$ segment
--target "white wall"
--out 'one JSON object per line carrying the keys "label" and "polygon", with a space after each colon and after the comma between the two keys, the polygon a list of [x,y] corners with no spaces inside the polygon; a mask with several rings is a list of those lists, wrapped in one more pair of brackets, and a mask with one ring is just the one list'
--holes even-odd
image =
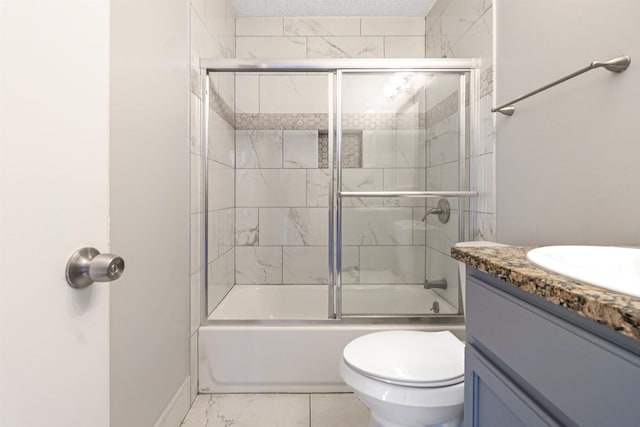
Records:
{"label": "white wall", "polygon": [[[110,401],[112,426],[152,426],[162,417],[165,425],[177,425],[189,407],[189,311],[188,226],[189,196],[188,177],[189,159],[188,136],[189,82],[189,3],[184,0],[140,1],[110,0],[110,51],[111,59],[110,110],[111,142],[110,147],[111,249],[127,261],[127,271],[119,281],[112,284],[110,311],[111,352]],[[170,403],[175,406],[167,415],[162,413]]]}
{"label": "white wall", "polygon": [[81,1],[9,0],[0,5],[0,269],[2,276],[0,280],[0,425],[5,426],[86,426],[105,427],[109,425],[109,351],[108,318],[109,285],[99,284],[83,290],[76,290],[68,286],[64,278],[64,268],[69,256],[81,246],[91,245],[104,252],[109,250],[108,193],[109,2],[105,0]]}
{"label": "white wall", "polygon": [[632,57],[632,64],[626,72],[616,75],[603,70],[595,70],[516,105],[516,113],[511,117],[497,116],[497,238],[501,242],[530,245],[558,243],[636,244],[640,243],[640,169],[638,165],[640,153],[638,112],[640,108],[640,52],[638,18],[640,14],[640,3],[634,0],[542,1],[532,2],[497,0],[496,5],[496,104],[503,103],[587,65],[591,60],[605,60],[625,53]]}

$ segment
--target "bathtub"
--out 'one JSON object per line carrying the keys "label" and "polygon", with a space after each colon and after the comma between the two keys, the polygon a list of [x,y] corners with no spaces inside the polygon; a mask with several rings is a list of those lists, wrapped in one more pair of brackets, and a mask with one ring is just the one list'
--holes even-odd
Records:
{"label": "bathtub", "polygon": [[286,392],[297,393],[344,392],[349,390],[340,378],[338,369],[343,347],[358,336],[377,331],[400,329],[432,331],[449,330],[464,341],[464,324],[461,316],[443,314],[447,312],[456,313],[456,309],[435,293],[418,285],[387,286],[383,285],[365,286],[348,286],[344,291],[344,306],[350,308],[350,314],[365,314],[369,312],[392,315],[398,313],[425,314],[436,300],[440,308],[440,314],[424,320],[400,323],[400,319],[376,320],[375,324],[369,319],[353,319],[333,320],[327,319],[327,287],[322,285],[276,285],[268,286],[236,285],[209,317],[209,322],[200,327],[198,335],[199,393],[215,393]]}

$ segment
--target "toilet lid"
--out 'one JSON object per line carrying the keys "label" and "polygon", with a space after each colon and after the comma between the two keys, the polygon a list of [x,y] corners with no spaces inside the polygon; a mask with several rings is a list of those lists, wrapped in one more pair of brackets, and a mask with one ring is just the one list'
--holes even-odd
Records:
{"label": "toilet lid", "polygon": [[352,341],[344,348],[343,357],[346,364],[359,373],[389,383],[415,387],[439,387],[457,384],[463,381],[464,371],[464,344],[448,331],[434,332],[410,331],[383,331],[362,336]]}

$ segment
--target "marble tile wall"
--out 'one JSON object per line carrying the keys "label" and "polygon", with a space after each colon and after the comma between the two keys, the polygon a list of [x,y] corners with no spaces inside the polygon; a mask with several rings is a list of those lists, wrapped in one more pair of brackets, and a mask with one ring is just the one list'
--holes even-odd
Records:
{"label": "marble tile wall", "polygon": [[314,283],[326,282],[326,275],[318,272],[318,252],[326,248],[328,236],[326,209],[307,205],[307,171],[318,168],[318,130],[269,130],[236,130],[237,154],[236,195],[236,284],[250,284]]}
{"label": "marble tile wall", "polygon": [[[190,272],[190,303],[191,319],[189,332],[191,359],[190,368],[192,381],[190,398],[195,399],[197,392],[197,329],[200,324],[204,277],[209,274],[209,304],[222,297],[233,283],[235,268],[234,234],[235,212],[233,187],[216,185],[221,181],[233,184],[235,155],[233,116],[235,98],[233,77],[229,75],[216,75],[211,77],[212,94],[208,108],[209,120],[209,141],[202,141],[202,77],[199,67],[199,61],[201,57],[233,58],[235,54],[235,16],[228,0],[190,0],[190,7],[190,137]],[[204,178],[205,167],[209,175],[209,211],[205,212],[204,194],[205,188]],[[205,243],[210,247],[206,270],[202,269]],[[206,237],[204,233],[205,216],[208,216],[209,232]]]}
{"label": "marble tile wall", "polygon": [[[427,112],[427,166],[426,170],[428,191],[461,190],[459,177],[460,161],[460,150],[458,97],[457,91],[443,100]],[[464,239],[459,233],[459,224],[468,218],[463,214],[466,205],[463,199],[447,198],[451,209],[449,220],[444,224],[440,222],[437,215],[428,215],[426,222],[426,230],[425,275],[428,280],[436,280],[445,279],[448,284],[447,290],[437,290],[451,305],[458,306],[458,297],[459,281],[457,273],[457,265],[449,256],[450,249],[455,243]],[[435,208],[438,202],[437,198],[427,199],[427,209]]]}
{"label": "marble tile wall", "polygon": [[310,17],[308,18],[238,18],[237,23],[237,56],[241,58],[289,58],[372,57],[425,57],[425,27],[424,18],[416,17],[391,18],[381,17]]}
{"label": "marble tile wall", "polygon": [[[236,117],[237,162],[236,181],[236,235],[237,283],[293,284],[298,283],[327,283],[328,187],[329,180],[326,139],[327,117],[327,77],[323,74],[294,75],[290,74],[239,74],[236,79]],[[375,85],[382,88],[389,76],[368,76],[364,79],[353,79],[345,84],[345,114],[343,128],[353,130],[352,138],[345,140],[347,168],[343,175],[345,188],[356,191],[423,189],[425,177],[424,123],[425,115],[415,108],[398,113],[408,99],[400,97],[391,101],[370,90]],[[252,58],[402,57],[424,57],[424,18],[376,18],[341,17],[333,18],[237,18],[237,56]],[[344,280],[349,283],[419,283],[424,282],[424,232],[415,232],[413,218],[424,214],[424,201],[361,198],[345,200],[345,246],[343,254]],[[390,262],[399,259],[410,259],[416,262]],[[360,270],[363,262],[367,271]]]}
{"label": "marble tile wall", "polygon": [[[461,207],[458,216],[462,213],[469,219],[471,231],[468,240],[493,240],[495,236],[495,202],[494,163],[495,129],[494,114],[490,112],[493,100],[493,37],[492,0],[438,0],[426,18],[426,56],[431,57],[476,57],[481,59],[480,92],[478,123],[479,130],[477,144],[467,145],[465,160],[468,166],[470,188],[479,191],[479,197],[471,199],[467,205]],[[456,234],[455,226],[449,226],[453,219],[446,225],[440,224],[435,216],[428,219],[428,241],[434,241],[427,251],[428,278],[435,279],[445,278],[457,283],[457,264],[449,256],[448,246],[455,242]],[[428,122],[437,124],[428,131],[429,148],[441,153],[442,158],[430,154],[429,158],[435,160],[439,159],[444,166],[454,154],[443,147],[452,146],[444,142],[458,124],[449,113],[457,100],[443,92],[438,109],[432,111]],[[442,293],[450,302],[456,297],[457,290]],[[448,172],[441,170],[441,178],[445,180]]]}
{"label": "marble tile wall", "polygon": [[471,201],[470,212],[472,227],[471,239],[476,240],[490,240],[494,238],[495,211],[493,198],[494,190],[494,159],[495,134],[494,114],[490,112],[493,95],[493,52],[492,43],[493,33],[492,0],[438,0],[426,18],[426,47],[428,56],[437,57],[480,57],[482,62],[480,84],[479,121],[479,143],[470,147],[467,154],[470,164],[472,186],[480,191],[479,199]]}
{"label": "marble tile wall", "polygon": [[[261,240],[262,221],[276,212],[260,213],[267,209],[288,207],[291,214],[278,213],[293,224],[292,217],[307,219],[311,213],[300,210],[326,206],[328,174],[326,168],[310,167],[318,157],[317,151],[305,160],[302,146],[291,163],[285,165],[284,133],[293,130],[319,131],[326,127],[326,76],[268,75],[245,74],[236,76],[237,91],[235,124],[240,139],[242,132],[280,130],[283,137],[271,143],[261,138],[262,144],[273,144],[267,151],[271,156],[257,154],[260,149],[252,148],[249,142],[240,143],[250,150],[245,154],[238,152],[239,161],[246,155],[246,170],[238,170],[236,200],[245,211],[237,213],[236,245],[262,247],[254,257],[257,264],[263,263],[263,274],[249,274],[248,284],[257,279],[286,283],[298,276],[302,282],[323,282],[319,275],[286,274],[294,269],[283,266],[280,274],[275,274],[273,260],[296,259],[296,268],[305,264],[297,251],[284,252],[292,240],[275,242],[273,236]],[[355,85],[344,88],[364,95],[349,98],[359,101],[345,107],[349,128],[362,130],[362,168],[344,172],[345,187],[355,190],[396,190],[425,189],[425,182],[430,182],[430,189],[457,189],[457,122],[450,117],[457,107],[457,99],[446,92],[431,94],[435,109],[430,116],[411,111],[400,121],[397,106],[382,107],[377,117],[356,113],[374,101],[366,98],[371,91]],[[242,18],[237,20],[237,57],[391,57],[396,56],[421,57],[430,49],[429,56],[460,55],[457,51],[467,53],[475,49],[448,42],[448,37],[438,41],[440,51],[434,55],[434,36],[425,31],[422,19],[315,18],[293,19],[271,18]],[[345,201],[345,208],[398,209],[394,221],[401,230],[390,234],[389,227],[381,227],[376,215],[389,216],[388,212],[360,217],[354,224],[366,224],[378,233],[373,237],[360,227],[351,232],[349,239],[359,253],[363,247],[391,240],[400,247],[411,237],[407,251],[415,244],[423,244],[430,233],[436,241],[417,264],[427,271],[436,256],[431,256],[430,251],[439,249],[443,255],[447,239],[457,241],[451,226],[441,227],[428,221],[426,231],[416,231],[416,217],[424,216],[424,202],[408,199],[353,199]],[[434,13],[438,20],[445,14],[447,22],[437,28],[438,35],[457,34],[456,17],[476,11],[454,1],[441,3]],[[404,141],[401,129],[424,128],[427,121],[438,125],[423,135],[413,133],[417,142],[428,140],[428,145]],[[491,91],[491,67],[484,69],[481,90],[485,98]],[[392,282],[416,279],[396,265]],[[301,171],[290,171],[295,164],[306,172],[304,197],[297,180]],[[281,226],[277,229],[285,233],[308,232],[307,224],[302,228],[291,225]],[[459,33],[463,43],[482,28],[476,16],[474,31]],[[389,259],[390,254],[378,249],[366,253],[376,259]],[[390,132],[384,129],[396,129],[393,147],[375,141],[388,140]],[[318,257],[315,264],[308,264],[308,271],[319,270],[327,261]],[[369,276],[359,271],[361,265],[357,262],[358,281],[367,281]],[[278,155],[282,155],[282,167],[279,173],[268,169],[278,169]],[[413,49],[413,53],[393,51],[397,47]],[[242,195],[242,190],[250,188],[256,192]],[[281,254],[278,259],[276,243],[281,243]],[[345,210],[345,218],[356,215]],[[488,154],[487,148],[490,144],[484,143],[484,154]],[[451,200],[453,207],[457,209],[457,200]],[[481,17],[488,9],[482,5]],[[476,54],[486,56],[486,50]],[[240,229],[241,217],[245,222]]]}
{"label": "marble tile wall", "polygon": [[[424,18],[414,17],[401,18],[318,17],[314,18],[238,18],[237,56],[248,58],[330,58],[343,57],[358,58],[425,57],[425,31]],[[312,129],[307,126],[320,126],[313,129],[326,129],[327,93],[326,75],[261,75],[238,75],[237,121],[240,129],[267,129],[268,123],[287,123],[286,129]],[[398,126],[397,105],[387,111],[376,108],[378,114],[356,114],[348,118],[345,128],[386,129],[393,122]],[[353,99],[358,104],[351,108],[345,107],[345,113],[368,111],[379,98],[375,93],[369,94],[361,88],[345,85],[346,99]],[[418,127],[418,121],[425,119],[408,113],[403,119],[402,127]],[[296,118],[284,116],[296,113]]]}
{"label": "marble tile wall", "polygon": [[[298,284],[327,283],[328,206],[329,175],[318,156],[319,138],[317,131],[283,130],[236,130],[236,161],[236,284]],[[424,232],[421,218],[424,214],[424,201],[409,199],[356,198],[344,200],[344,277],[346,283],[422,283],[424,279]],[[362,131],[362,163],[359,167],[343,169],[344,188],[354,191],[409,190],[423,189],[425,180],[424,132],[413,130]]]}
{"label": "marble tile wall", "polygon": [[[490,64],[491,48],[487,49],[487,33],[491,34],[490,5],[485,1],[466,2],[457,0],[440,1],[426,20],[419,18],[248,18],[234,19],[229,4],[220,0],[193,0],[191,7],[192,25],[192,205],[192,283],[198,283],[198,251],[203,239],[199,238],[204,218],[201,193],[204,185],[198,178],[203,170],[199,95],[201,90],[197,64],[199,57],[272,57],[411,57],[436,56],[482,56],[485,64]],[[242,155],[237,155],[238,169],[231,175],[236,159],[235,147],[230,143],[209,145],[210,157],[205,164],[214,183],[238,181],[238,185],[261,189],[260,196],[247,200],[234,191],[235,202],[231,204],[230,185],[209,194],[211,211],[207,215],[212,226],[206,239],[210,247],[210,275],[215,271],[218,278],[209,282],[219,284],[220,292],[209,292],[210,297],[221,295],[230,284],[227,268],[235,262],[228,252],[229,232],[241,217],[246,221],[254,216],[260,221],[259,212],[245,211],[246,217],[234,211],[235,207],[265,209],[287,204],[297,208],[312,208],[325,204],[327,171],[315,166],[319,148],[312,154],[303,145],[286,144],[283,132],[279,151],[252,146],[250,141],[238,142]],[[229,76],[214,76],[209,132],[218,141],[231,141],[234,126],[239,130],[287,130],[316,131],[326,126],[325,76],[259,75],[237,75],[234,86]],[[365,149],[363,141],[362,163],[369,170],[357,170],[345,175],[345,186],[354,189],[423,189],[424,180],[417,169],[426,166],[433,168],[427,175],[437,184],[448,183],[446,161],[441,164],[417,165],[414,171],[394,169],[379,163],[384,156],[365,165]],[[409,125],[398,126],[398,115],[380,113],[377,118],[353,114],[351,126],[355,129],[380,130],[392,127],[424,127],[425,116],[408,114],[405,120]],[[470,161],[474,176],[483,175],[483,188],[492,188],[492,178],[483,174],[483,170],[492,167],[492,144],[484,138],[485,143],[473,148]],[[490,236],[492,231],[491,195],[472,206],[476,238]],[[410,201],[363,199],[353,199],[344,204],[348,207],[414,208],[413,217],[421,207]],[[436,158],[430,152],[450,149],[444,134],[432,135],[429,153],[412,153],[411,158]],[[258,237],[258,227],[252,232],[250,221],[247,226],[235,233],[236,244],[254,242]],[[492,68],[484,67],[481,89],[484,98],[491,96]],[[282,185],[294,186],[293,190],[275,194],[272,189]],[[483,133],[493,134],[492,122],[483,120]],[[279,172],[269,171],[277,162],[277,152],[282,153],[282,166],[274,166]],[[289,113],[303,110],[303,118]],[[376,141],[374,132],[368,136],[367,141]],[[302,98],[293,96],[295,92],[308,94]],[[452,153],[443,151],[445,161]],[[483,103],[490,107],[490,98]]]}

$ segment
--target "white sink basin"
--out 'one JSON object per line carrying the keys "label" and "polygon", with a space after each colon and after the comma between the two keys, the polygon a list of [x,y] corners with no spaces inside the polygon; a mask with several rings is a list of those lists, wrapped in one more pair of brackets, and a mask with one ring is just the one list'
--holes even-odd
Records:
{"label": "white sink basin", "polygon": [[534,249],[528,252],[527,257],[533,263],[543,268],[575,280],[590,284],[595,286],[640,298],[640,249],[618,247],[596,246],[549,246]]}

